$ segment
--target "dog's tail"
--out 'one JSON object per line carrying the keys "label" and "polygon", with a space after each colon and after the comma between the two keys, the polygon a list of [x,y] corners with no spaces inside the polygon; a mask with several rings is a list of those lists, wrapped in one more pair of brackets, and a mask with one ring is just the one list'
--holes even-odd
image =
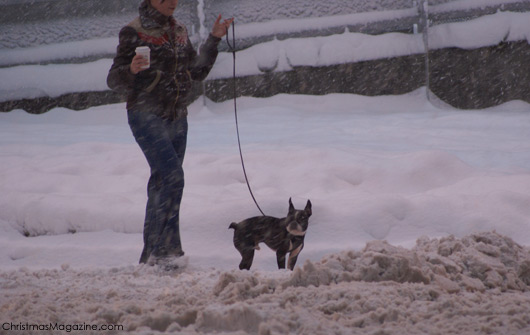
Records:
{"label": "dog's tail", "polygon": [[229,229],[232,229],[237,230],[238,226],[239,225],[235,222],[232,222],[229,227]]}

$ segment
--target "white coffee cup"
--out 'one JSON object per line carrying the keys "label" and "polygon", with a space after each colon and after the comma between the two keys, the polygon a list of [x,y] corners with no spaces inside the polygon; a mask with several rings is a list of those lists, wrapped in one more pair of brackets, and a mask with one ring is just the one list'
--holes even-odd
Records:
{"label": "white coffee cup", "polygon": [[137,55],[141,55],[143,58],[147,60],[148,64],[144,66],[142,66],[142,69],[146,69],[150,67],[150,48],[146,46],[136,47],[135,51]]}

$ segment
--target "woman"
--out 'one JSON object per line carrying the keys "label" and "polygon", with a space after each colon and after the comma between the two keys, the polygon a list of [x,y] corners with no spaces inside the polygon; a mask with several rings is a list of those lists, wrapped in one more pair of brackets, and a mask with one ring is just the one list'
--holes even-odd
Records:
{"label": "woman", "polygon": [[[139,263],[159,264],[169,270],[177,266],[175,260],[183,254],[179,231],[179,212],[184,184],[184,175],[182,167],[186,147],[187,131],[187,114],[188,96],[192,81],[200,81],[206,78],[217,57],[217,45],[225,34],[233,19],[221,21],[221,14],[217,19],[208,38],[202,46],[198,55],[189,40],[186,28],[172,17],[179,0],[144,0],[139,6],[139,16],[120,31],[117,52],[107,78],[108,86],[112,89],[127,95],[128,122],[135,138],[149,163],[151,174],[148,184],[148,199],[144,227],[144,246]],[[140,46],[147,46],[150,50],[150,61],[135,53],[135,49]]]}

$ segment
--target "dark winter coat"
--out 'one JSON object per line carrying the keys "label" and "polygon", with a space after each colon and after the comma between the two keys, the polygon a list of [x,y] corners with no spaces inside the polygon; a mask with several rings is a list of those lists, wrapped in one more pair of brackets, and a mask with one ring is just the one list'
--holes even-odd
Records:
{"label": "dark winter coat", "polygon": [[[107,78],[107,83],[110,88],[127,96],[127,109],[141,108],[147,112],[151,112],[163,117],[174,118],[182,115],[189,103],[188,98],[192,81],[199,81],[204,80],[210,71],[216,59],[218,52],[217,47],[220,39],[210,35],[200,50],[199,56],[189,40],[185,26],[179,23],[172,17],[165,17],[145,1],[139,7],[139,16],[120,31],[117,52]],[[135,49],[140,46],[147,46],[151,49],[150,60],[150,68],[142,71],[135,75],[130,72],[130,65],[135,54]]]}

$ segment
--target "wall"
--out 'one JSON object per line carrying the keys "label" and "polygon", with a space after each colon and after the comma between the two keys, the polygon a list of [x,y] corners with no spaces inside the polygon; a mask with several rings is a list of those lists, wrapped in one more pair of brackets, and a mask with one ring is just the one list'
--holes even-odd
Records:
{"label": "wall", "polygon": [[503,43],[496,46],[471,50],[452,48],[435,51],[430,53],[431,91],[444,101],[455,107],[466,109],[485,108],[493,106],[512,100],[523,100],[530,103],[530,47],[527,41]]}

